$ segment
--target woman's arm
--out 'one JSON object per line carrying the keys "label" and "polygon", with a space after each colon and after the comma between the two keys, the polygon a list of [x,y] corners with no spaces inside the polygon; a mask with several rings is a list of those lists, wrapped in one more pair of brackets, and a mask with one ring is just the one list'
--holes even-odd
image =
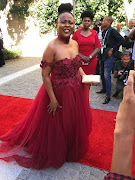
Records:
{"label": "woman's arm", "polygon": [[[100,48],[95,48],[91,54],[90,55],[92,58],[98,54],[100,50]],[[90,60],[91,60],[90,56],[89,59]]]}
{"label": "woman's arm", "polygon": [[89,56],[82,55],[80,52],[79,55],[84,61],[84,62],[88,62],[89,60]]}
{"label": "woman's arm", "polygon": [[[48,105],[48,109],[49,113],[53,113],[54,116],[55,114],[55,113],[58,107],[60,107],[61,109],[61,107],[58,102],[55,96],[52,85],[50,78],[51,68],[50,66],[46,66],[45,68],[42,68],[42,76],[45,87],[47,92],[50,99],[50,104]],[[52,63],[54,60],[54,53],[52,47],[50,47],[48,46],[44,52],[42,59],[42,60],[46,60],[48,63]]]}
{"label": "woman's arm", "polygon": [[81,67],[79,68],[79,72],[81,76],[86,75]]}
{"label": "woman's arm", "polygon": [[91,54],[89,55],[91,56],[85,56],[80,53],[79,52],[80,57],[84,60],[84,62],[88,63],[86,62],[90,62],[91,59],[99,53],[100,49],[101,48],[95,48]]}

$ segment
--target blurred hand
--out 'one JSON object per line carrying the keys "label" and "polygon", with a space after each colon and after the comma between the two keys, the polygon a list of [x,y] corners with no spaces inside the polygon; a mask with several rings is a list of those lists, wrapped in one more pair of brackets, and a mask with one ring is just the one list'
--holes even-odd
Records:
{"label": "blurred hand", "polygon": [[111,57],[112,55],[113,49],[110,49],[108,52],[108,57]]}
{"label": "blurred hand", "polygon": [[128,80],[127,82],[127,86],[124,87],[124,90],[123,99],[119,107],[118,113],[117,114],[116,121],[115,132],[121,133],[125,135],[131,135],[133,136],[135,132],[135,71],[131,70],[129,74]]}
{"label": "blurred hand", "polygon": [[53,102],[52,100],[48,106],[47,105],[49,114],[52,113],[54,115],[55,115],[57,108],[62,108],[62,106],[60,106],[57,100],[54,100]]}
{"label": "blurred hand", "polygon": [[120,70],[119,72],[118,70],[118,76],[121,76],[123,74],[121,73],[125,71],[124,70]]}
{"label": "blurred hand", "polygon": [[85,83],[89,86],[96,86],[100,83],[92,81],[88,83]]}

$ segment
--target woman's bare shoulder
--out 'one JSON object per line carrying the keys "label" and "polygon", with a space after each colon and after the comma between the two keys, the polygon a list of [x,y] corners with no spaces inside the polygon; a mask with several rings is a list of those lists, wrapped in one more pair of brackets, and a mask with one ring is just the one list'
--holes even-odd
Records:
{"label": "woman's bare shoulder", "polygon": [[57,47],[56,43],[57,45],[57,41],[55,38],[54,40],[50,41],[46,47],[43,54],[43,58],[41,59],[50,59],[52,62],[54,60],[54,56],[56,51],[56,45]]}
{"label": "woman's bare shoulder", "polygon": [[78,47],[78,45],[77,41],[76,41],[72,39],[71,38],[71,42],[73,45]]}
{"label": "woman's bare shoulder", "polygon": [[49,51],[54,52],[57,45],[57,39],[56,38],[52,40],[51,40],[45,48],[44,52],[48,51],[51,52]]}
{"label": "woman's bare shoulder", "polygon": [[57,42],[57,38],[56,38],[52,40],[48,43],[47,48],[51,48],[52,49],[56,47]]}

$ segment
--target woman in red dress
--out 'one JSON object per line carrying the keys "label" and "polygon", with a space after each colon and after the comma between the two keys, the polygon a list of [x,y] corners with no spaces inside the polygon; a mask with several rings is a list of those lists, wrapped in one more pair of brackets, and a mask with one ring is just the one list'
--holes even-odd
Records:
{"label": "woman in red dress", "polygon": [[78,43],[70,38],[74,28],[74,20],[73,16],[70,12],[72,8],[71,4],[62,4],[59,8],[59,14],[57,22],[57,27],[58,37],[50,42],[44,52],[41,64],[42,69],[43,83],[29,111],[21,122],[18,123],[11,131],[0,137],[0,140],[5,141],[0,144],[0,159],[7,161],[12,161],[14,160],[20,165],[27,168],[41,169],[49,167],[54,167],[58,168],[62,166],[65,161],[75,161],[80,159],[87,152],[89,135],[92,128],[92,118],[91,109],[89,103],[89,94],[87,85],[83,84],[81,76],[85,74],[81,68],[82,60],[78,53]]}
{"label": "woman in red dress", "polygon": [[87,75],[91,74],[95,74],[96,67],[97,63],[97,58],[96,56],[97,54],[100,50],[101,45],[97,34],[95,30],[89,28],[94,17],[92,12],[88,10],[86,11],[84,11],[81,16],[82,20],[83,28],[80,29],[75,32],[74,33],[72,39],[76,40],[79,46],[79,54],[82,58],[84,61],[82,68]]}

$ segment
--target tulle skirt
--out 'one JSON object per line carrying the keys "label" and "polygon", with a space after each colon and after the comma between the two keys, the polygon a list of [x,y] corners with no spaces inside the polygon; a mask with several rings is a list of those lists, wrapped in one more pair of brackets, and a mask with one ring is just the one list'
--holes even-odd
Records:
{"label": "tulle skirt", "polygon": [[65,161],[76,161],[83,157],[87,150],[89,144],[88,139],[89,134],[92,128],[92,116],[90,107],[89,102],[89,91],[86,85],[82,84],[79,86],[67,86],[59,88],[55,88],[54,92],[58,101],[62,108],[58,108],[55,115],[49,114],[47,110],[47,106],[50,101],[47,93],[43,83],[29,111],[26,115],[14,128],[4,135],[0,137],[0,141],[1,140],[5,142],[0,143],[0,158],[8,162],[11,161],[16,161],[20,165],[27,168],[41,169],[49,167],[54,167],[58,168],[62,166]]}

